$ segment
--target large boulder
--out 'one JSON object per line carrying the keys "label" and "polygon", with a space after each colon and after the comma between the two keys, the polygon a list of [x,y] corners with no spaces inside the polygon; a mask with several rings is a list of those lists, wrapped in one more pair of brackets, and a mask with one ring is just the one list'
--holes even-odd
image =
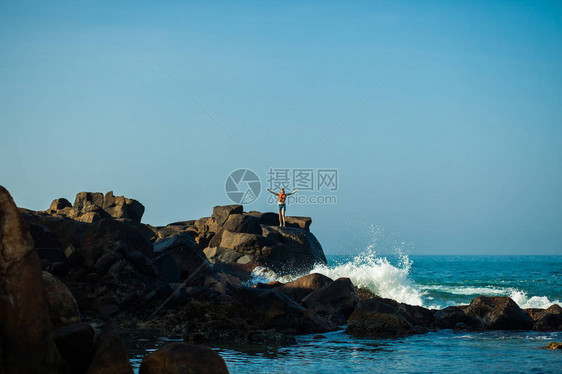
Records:
{"label": "large boulder", "polygon": [[301,300],[301,304],[306,308],[313,311],[319,315],[335,323],[345,323],[346,319],[354,310],[357,305],[359,300],[353,284],[349,278],[339,278],[334,281],[328,283],[322,287],[312,292]]}
{"label": "large boulder", "polygon": [[137,222],[140,222],[145,210],[145,208],[139,201],[121,196],[114,196],[112,191],[110,191],[105,194],[103,202],[103,210],[108,213],[111,217],[118,218],[127,218]]}
{"label": "large boulder", "polygon": [[412,326],[395,308],[388,304],[375,299],[370,299],[360,303],[354,312],[348,317],[348,326],[345,332],[355,335],[362,336],[385,337],[392,337],[406,334],[412,331]]}
{"label": "large boulder", "polygon": [[126,349],[117,332],[109,328],[107,328],[99,334],[95,341],[93,357],[86,373],[87,374],[132,374],[133,372],[127,353]]}
{"label": "large boulder", "polygon": [[241,253],[256,256],[269,255],[263,252],[264,247],[270,247],[276,244],[275,242],[261,235],[254,234],[233,232],[226,230],[222,234],[222,239],[220,243],[220,247],[228,248]]}
{"label": "large boulder", "polygon": [[276,261],[283,263],[289,269],[296,272],[309,272],[316,264],[327,265],[327,262],[322,247],[314,235],[310,232],[302,229],[286,227],[281,227],[261,225],[262,229],[262,235],[271,240],[280,244],[272,248],[271,253],[268,257]]}
{"label": "large boulder", "polygon": [[54,339],[57,347],[61,355],[68,363],[73,374],[85,373],[91,361],[93,353],[94,335],[94,330],[89,323],[77,323],[62,327],[54,331]]}
{"label": "large boulder", "polygon": [[496,330],[530,330],[533,325],[533,319],[525,312],[509,297],[495,297],[479,296],[471,301],[465,312],[469,316],[477,320],[482,328]]}
{"label": "large boulder", "polygon": [[57,373],[64,369],[64,364],[54,342],[52,324],[49,317],[47,302],[43,290],[43,283],[39,259],[35,251],[32,238],[10,194],[4,187],[0,186],[0,342],[0,373]]}
{"label": "large boulder", "polygon": [[214,206],[213,211],[211,218],[215,221],[217,226],[220,227],[225,223],[231,214],[243,214],[243,205],[227,205],[225,206]]}
{"label": "large boulder", "polygon": [[54,328],[58,328],[63,326],[80,322],[80,316],[77,304],[75,299],[65,284],[46,271],[42,271],[42,275],[45,294],[49,310],[49,315]]}
{"label": "large boulder", "polygon": [[178,342],[168,344],[149,354],[143,360],[139,370],[139,374],[228,374],[228,370],[224,361],[216,352],[209,348],[196,345],[189,345]]}
{"label": "large boulder", "polygon": [[330,278],[320,273],[311,273],[288,283],[276,285],[275,290],[279,292],[283,293],[298,302],[314,291],[334,281]]}
{"label": "large boulder", "polygon": [[124,221],[109,219],[102,219],[89,227],[78,250],[84,256],[86,265],[93,266],[102,255],[107,252],[116,252],[121,251],[125,253],[135,250],[139,252],[150,259],[153,257],[153,244],[135,227]]}
{"label": "large boulder", "polygon": [[181,277],[185,279],[193,275],[197,272],[203,275],[206,270],[210,266],[205,255],[189,234],[185,233],[181,233],[159,240],[154,243],[154,251],[155,255],[167,254],[174,258],[178,265]]}

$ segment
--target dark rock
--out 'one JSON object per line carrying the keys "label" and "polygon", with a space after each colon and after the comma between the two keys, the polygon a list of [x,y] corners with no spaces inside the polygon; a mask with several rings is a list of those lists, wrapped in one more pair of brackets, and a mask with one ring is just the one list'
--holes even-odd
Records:
{"label": "dark rock", "polygon": [[104,198],[102,193],[81,192],[76,195],[73,208],[78,211],[83,211],[91,206],[102,208],[103,206]]}
{"label": "dark rock", "polygon": [[113,252],[103,254],[96,262],[95,265],[96,273],[103,277],[108,271],[112,265],[124,258],[122,254]]}
{"label": "dark rock", "polygon": [[135,250],[149,258],[153,258],[153,244],[138,230],[125,222],[112,219],[104,219],[91,225],[86,233],[82,243],[78,250],[84,257],[87,265],[93,266],[102,255],[107,252],[116,252],[121,251],[125,253]]}
{"label": "dark rock", "polygon": [[388,304],[377,300],[372,299],[361,302],[354,312],[348,317],[348,326],[346,332],[354,335],[382,337],[397,336],[412,332],[412,326],[404,317],[400,315],[396,309]]}
{"label": "dark rock", "polygon": [[57,349],[52,335],[53,331],[43,290],[43,283],[39,259],[35,251],[33,241],[20,213],[8,191],[0,185],[0,338],[1,342],[0,347],[0,373],[56,373],[63,371],[64,364]]}
{"label": "dark rock", "polygon": [[173,257],[177,263],[180,271],[180,276],[185,279],[191,276],[193,280],[198,279],[197,276],[203,276],[207,271],[210,266],[204,253],[189,235],[185,233],[181,233],[168,238],[159,240],[154,243],[155,253],[160,254],[167,254]]}
{"label": "dark rock", "polygon": [[319,315],[336,323],[345,323],[346,319],[354,310],[358,303],[358,297],[351,281],[349,278],[339,278],[312,292],[301,300],[301,304],[306,308],[313,311]]}
{"label": "dark rock", "polygon": [[64,252],[61,248],[36,248],[37,253],[40,259],[45,260],[46,260],[50,263],[62,262],[65,263],[67,259]]}
{"label": "dark rock", "polygon": [[144,215],[145,208],[139,201],[132,199],[126,198],[123,196],[114,196],[112,191],[108,191],[104,197],[103,204],[103,209],[111,216],[115,218],[127,218],[140,223],[143,213]]}
{"label": "dark rock", "polygon": [[476,325],[476,321],[465,313],[464,310],[457,306],[450,306],[436,312],[433,317],[433,326],[438,329],[452,329],[459,324],[462,324],[466,326],[472,326]]}
{"label": "dark rock", "polygon": [[526,313],[509,297],[493,297],[479,296],[472,300],[465,312],[469,316],[477,320],[482,328],[497,330],[530,330],[533,325],[533,319]]}
{"label": "dark rock", "polygon": [[151,353],[144,358],[139,369],[139,374],[180,374],[184,373],[189,374],[227,374],[228,370],[224,361],[216,352],[209,348],[201,346],[184,344],[177,342],[168,344]]}
{"label": "dark rock", "polygon": [[231,214],[243,214],[243,205],[227,205],[225,206],[214,206],[213,211],[211,218],[214,219],[219,228],[221,226],[226,222],[228,218]]}
{"label": "dark rock", "polygon": [[54,234],[50,228],[44,225],[37,223],[29,222],[28,224],[29,230],[33,238],[35,248],[56,248],[61,249],[62,247],[57,235]]}
{"label": "dark rock", "polygon": [[432,325],[435,311],[425,308],[421,306],[411,305],[403,303],[399,303],[396,308],[399,313],[413,326],[422,327],[429,327]]}
{"label": "dark rock", "polygon": [[562,331],[562,308],[558,304],[554,304],[539,314],[538,318],[534,321],[533,329],[539,331]]}
{"label": "dark rock", "polygon": [[68,207],[72,207],[71,203],[68,200],[64,198],[54,199],[50,206],[49,211],[49,212],[54,213],[59,210],[61,210]]}
{"label": "dark rock", "polygon": [[154,259],[154,263],[158,270],[158,278],[167,283],[174,283],[181,282],[180,271],[178,264],[172,256],[168,254],[163,254]]}
{"label": "dark rock", "polygon": [[63,326],[80,322],[80,317],[76,301],[65,284],[47,272],[43,271],[42,276],[45,295],[48,306],[50,319],[55,329]]}
{"label": "dark rock", "polygon": [[314,235],[308,231],[295,228],[268,226],[262,225],[262,235],[280,244],[271,248],[271,252],[267,257],[284,264],[290,269],[297,272],[305,273],[310,271],[317,264],[328,265],[324,253],[320,244]]}
{"label": "dark rock", "polygon": [[291,298],[296,301],[299,302],[313,291],[317,290],[330,283],[334,281],[326,276],[322,274],[316,273],[312,273],[299,278],[291,282],[284,284],[279,283],[275,290],[279,292],[283,293]]}
{"label": "dark rock", "polygon": [[106,330],[101,332],[95,340],[94,353],[91,363],[88,368],[87,374],[132,374],[133,372],[126,350],[117,332],[112,330]]}
{"label": "dark rock", "polygon": [[54,339],[57,347],[61,355],[69,364],[72,373],[75,374],[85,373],[87,370],[92,358],[93,350],[94,331],[90,324],[86,323],[76,323],[59,328],[54,331]]}
{"label": "dark rock", "polygon": [[252,211],[248,213],[247,214],[255,217],[259,219],[260,224],[271,226],[278,226],[279,224],[279,220],[278,215],[277,213],[269,212],[262,212]]}
{"label": "dark rock", "polygon": [[318,319],[311,313],[291,299],[282,294],[270,289],[260,289],[230,285],[229,287],[232,298],[232,305],[237,312],[239,317],[245,319],[248,324],[258,329],[274,329],[275,331],[296,334],[305,334],[317,332],[325,332],[334,329],[333,325],[323,322]]}
{"label": "dark rock", "polygon": [[285,223],[286,227],[293,227],[303,229],[308,231],[313,220],[309,217],[289,216],[285,216]]}

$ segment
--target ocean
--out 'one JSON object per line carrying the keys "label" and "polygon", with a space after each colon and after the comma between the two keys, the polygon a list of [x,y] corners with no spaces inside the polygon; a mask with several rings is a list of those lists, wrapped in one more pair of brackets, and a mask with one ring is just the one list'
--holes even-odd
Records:
{"label": "ocean", "polygon": [[[284,347],[264,346],[212,347],[224,358],[231,373],[341,373],[345,372],[364,373],[382,372],[397,373],[427,373],[473,372],[488,373],[539,372],[562,373],[562,352],[545,350],[544,346],[553,341],[562,342],[562,332],[509,332],[505,331],[465,332],[442,330],[396,339],[372,339],[352,337],[340,331],[323,334],[326,338],[318,339],[311,335],[298,336],[296,344]],[[368,250],[356,256],[328,256],[328,266],[318,266],[313,270],[333,278],[349,277],[356,286],[367,288],[383,297],[429,308],[443,308],[447,306],[467,304],[477,295],[510,296],[521,308],[546,308],[555,303],[562,304],[562,256],[410,256],[400,253],[382,256]],[[174,339],[161,337],[137,341],[130,348],[131,361],[137,371],[145,354]],[[292,278],[277,276],[266,269],[256,269],[255,282],[277,280],[287,282]]]}

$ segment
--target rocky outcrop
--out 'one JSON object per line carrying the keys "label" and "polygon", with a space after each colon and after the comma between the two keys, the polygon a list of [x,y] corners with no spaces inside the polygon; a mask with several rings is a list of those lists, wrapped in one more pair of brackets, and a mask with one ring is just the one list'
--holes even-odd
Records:
{"label": "rocky outcrop", "polygon": [[228,374],[228,370],[224,361],[216,352],[209,348],[196,345],[189,345],[182,343],[170,343],[149,354],[142,362],[138,374]]}
{"label": "rocky outcrop", "polygon": [[349,278],[339,278],[334,281],[327,284],[309,294],[301,300],[301,305],[310,310],[315,312],[320,316],[335,323],[344,324],[349,316],[354,310],[357,305],[359,300],[353,284]]}
{"label": "rocky outcrop", "polygon": [[77,194],[73,205],[71,206],[69,201],[63,198],[53,200],[47,212],[51,214],[70,218],[78,221],[92,223],[107,217],[120,218],[127,218],[135,221],[140,222],[145,209],[143,205],[136,200],[127,198],[123,196],[114,196],[112,191],[108,191],[105,196],[101,193],[81,192]]}
{"label": "rocky outcrop", "polygon": [[530,330],[533,326],[533,319],[524,311],[509,297],[493,297],[479,296],[473,299],[465,311],[468,316],[474,318],[479,324],[481,328],[497,330]]}
{"label": "rocky outcrop", "polygon": [[0,335],[1,363],[0,372],[7,373],[57,373],[64,370],[66,366],[60,355],[53,338],[53,330],[45,297],[43,291],[43,282],[40,263],[30,234],[12,198],[6,189],[0,185]]}
{"label": "rocky outcrop", "polygon": [[450,306],[435,312],[433,316],[433,327],[439,329],[451,329],[460,328],[473,327],[477,325],[477,321],[473,318],[468,316],[463,309],[457,306]]}

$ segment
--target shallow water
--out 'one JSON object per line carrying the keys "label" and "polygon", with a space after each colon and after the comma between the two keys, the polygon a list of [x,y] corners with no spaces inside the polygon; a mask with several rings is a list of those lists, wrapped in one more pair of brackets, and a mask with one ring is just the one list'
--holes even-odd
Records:
{"label": "shallow water", "polygon": [[[401,373],[439,373],[462,372],[495,373],[534,372],[562,373],[562,352],[543,349],[551,341],[562,341],[562,332],[457,332],[443,330],[399,339],[369,339],[352,337],[341,331],[324,334],[325,339],[313,339],[314,335],[298,336],[296,344],[287,347],[255,346],[212,347],[224,358],[231,373],[341,373],[345,372],[364,373],[382,372]],[[318,266],[313,270],[335,278],[347,275],[357,285],[368,288],[382,296],[413,304],[440,308],[450,305],[466,304],[477,295],[510,296],[522,307],[547,307],[562,299],[562,256],[414,256],[410,257],[401,255],[380,257],[371,251],[354,257],[329,256],[329,266]],[[130,357],[136,372],[145,354],[171,341],[182,341],[179,337],[175,339],[160,338],[137,338],[128,342]],[[256,272],[255,281],[290,280],[265,270]]]}
{"label": "shallow water", "polygon": [[[400,339],[361,339],[352,337],[341,331],[324,334],[325,339],[314,339],[314,335],[299,336],[297,344],[286,347],[262,346],[228,347],[213,347],[224,359],[231,373],[342,373],[346,372],[361,373],[386,372],[397,373],[440,373],[465,372],[486,373],[541,372],[556,373],[562,371],[562,352],[543,349],[550,341],[562,341],[562,332],[547,333],[531,332],[494,332],[466,333],[444,330]],[[144,350],[140,349],[130,352],[131,360],[136,373],[145,354],[172,340],[160,338],[150,341],[138,341],[139,347],[144,345]]]}

